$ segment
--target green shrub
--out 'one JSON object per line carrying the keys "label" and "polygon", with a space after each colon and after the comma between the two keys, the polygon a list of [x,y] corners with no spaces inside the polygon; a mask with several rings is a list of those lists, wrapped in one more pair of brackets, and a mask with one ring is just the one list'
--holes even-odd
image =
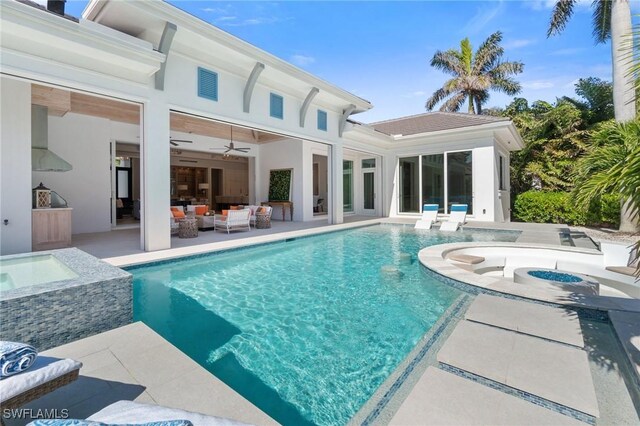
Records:
{"label": "green shrub", "polygon": [[554,223],[574,225],[603,226],[612,226],[616,227],[619,225],[620,207],[618,197],[609,194],[591,203],[588,210],[576,206],[569,192],[528,191],[516,196],[513,214],[515,220],[540,223]]}

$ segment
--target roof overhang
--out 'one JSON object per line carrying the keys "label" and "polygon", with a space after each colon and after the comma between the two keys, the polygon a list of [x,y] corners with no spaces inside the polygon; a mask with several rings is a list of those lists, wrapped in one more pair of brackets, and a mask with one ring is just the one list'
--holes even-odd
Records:
{"label": "roof overhang", "polygon": [[257,61],[266,65],[260,77],[260,82],[276,87],[282,86],[283,91],[294,92],[303,99],[312,87],[317,87],[320,91],[314,102],[333,106],[333,110],[346,109],[352,104],[356,106],[355,113],[367,111],[372,108],[372,103],[335,86],[224,31],[162,0],[134,1],[91,0],[83,13],[83,17],[156,44],[160,39],[165,22],[171,22],[177,26],[178,30],[173,40],[172,53],[182,54],[201,62],[206,63],[212,51],[216,50],[215,65],[239,74],[250,72]]}
{"label": "roof overhang", "polygon": [[126,79],[144,84],[159,68],[161,63],[165,60],[165,56],[154,51],[152,44],[134,38],[90,21],[82,20],[75,22],[19,2],[11,1],[1,1],[0,6],[1,11],[0,24],[1,50],[35,57],[56,63]]}

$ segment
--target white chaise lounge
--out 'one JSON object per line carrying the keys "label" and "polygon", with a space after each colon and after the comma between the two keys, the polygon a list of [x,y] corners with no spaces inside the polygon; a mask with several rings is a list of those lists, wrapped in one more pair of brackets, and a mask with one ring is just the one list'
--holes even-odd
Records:
{"label": "white chaise lounge", "polygon": [[431,227],[437,220],[439,205],[437,204],[424,204],[422,211],[422,217],[416,223],[414,229],[430,229]]}
{"label": "white chaise lounge", "polygon": [[465,223],[468,206],[467,204],[452,204],[450,208],[450,213],[448,221],[443,223],[440,228],[441,231],[456,231],[461,225]]}

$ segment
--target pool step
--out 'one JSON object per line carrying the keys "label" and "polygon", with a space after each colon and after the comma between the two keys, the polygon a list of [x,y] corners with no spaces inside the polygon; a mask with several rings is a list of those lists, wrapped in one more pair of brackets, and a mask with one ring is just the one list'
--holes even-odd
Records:
{"label": "pool step", "polygon": [[479,295],[467,310],[465,316],[467,320],[490,325],[579,347],[584,349],[584,341],[577,312],[567,309],[560,309],[538,304],[486,295]]}
{"label": "pool step", "polygon": [[412,424],[431,425],[557,425],[585,425],[575,419],[555,412],[513,396],[430,366],[417,383],[412,391],[391,420],[390,425],[408,425]]}
{"label": "pool step", "polygon": [[541,398],[597,418],[599,413],[595,392],[586,352],[578,348],[470,321],[464,320],[459,323],[445,343],[436,358],[439,362]]}

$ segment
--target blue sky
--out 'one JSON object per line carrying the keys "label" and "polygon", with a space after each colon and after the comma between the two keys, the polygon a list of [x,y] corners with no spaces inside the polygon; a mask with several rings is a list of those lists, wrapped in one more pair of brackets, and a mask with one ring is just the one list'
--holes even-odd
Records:
{"label": "blue sky", "polygon": [[[552,102],[559,96],[574,95],[574,84],[578,78],[592,76],[611,80],[610,44],[595,45],[591,35],[591,0],[579,4],[570,23],[561,35],[546,39],[546,32],[553,2],[549,0],[505,1],[351,1],[337,1],[227,2],[170,0],[173,4],[230,33],[257,46],[373,103],[375,109],[353,117],[360,121],[369,122],[425,112],[424,102],[448,77],[428,65],[435,51],[458,47],[461,39],[468,36],[475,48],[494,31],[502,31],[506,59],[523,61],[526,70],[517,77],[523,88],[520,95],[531,101],[540,99]],[[494,92],[486,106],[503,106],[511,101],[511,97]],[[69,1],[66,10],[79,17],[87,1]],[[633,13],[640,13],[639,1],[633,1]]]}

